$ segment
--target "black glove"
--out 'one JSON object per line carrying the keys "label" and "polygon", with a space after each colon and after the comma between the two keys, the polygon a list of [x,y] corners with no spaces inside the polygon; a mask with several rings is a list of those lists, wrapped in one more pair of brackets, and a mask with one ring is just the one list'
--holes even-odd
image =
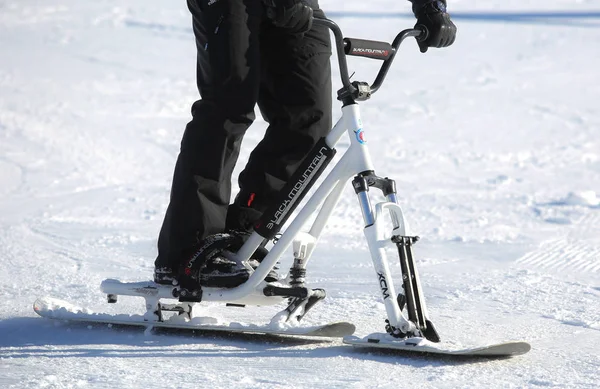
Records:
{"label": "black glove", "polygon": [[413,2],[413,11],[417,19],[416,28],[423,25],[427,30],[427,34],[425,38],[417,39],[421,52],[426,53],[429,47],[436,47],[438,48],[450,46],[455,40],[457,28],[451,20],[449,15],[446,11],[446,1],[435,0],[426,2]]}
{"label": "black glove", "polygon": [[292,33],[298,33],[298,34],[307,32],[312,28],[313,9],[301,0],[262,0],[266,7],[267,16],[275,26],[283,28]]}

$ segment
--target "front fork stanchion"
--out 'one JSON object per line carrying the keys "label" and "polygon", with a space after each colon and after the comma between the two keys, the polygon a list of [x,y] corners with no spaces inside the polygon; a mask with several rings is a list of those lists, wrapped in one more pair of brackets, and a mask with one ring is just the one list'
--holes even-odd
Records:
{"label": "front fork stanchion", "polygon": [[368,194],[369,186],[367,180],[364,176],[360,175],[353,178],[352,184],[359,201],[359,203],[365,224],[365,226],[369,226],[374,224],[375,220],[371,203]]}

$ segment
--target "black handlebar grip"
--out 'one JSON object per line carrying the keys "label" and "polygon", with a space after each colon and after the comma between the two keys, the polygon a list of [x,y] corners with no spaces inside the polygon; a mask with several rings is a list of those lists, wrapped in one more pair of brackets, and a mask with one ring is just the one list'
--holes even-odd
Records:
{"label": "black handlebar grip", "polygon": [[344,38],[344,50],[346,55],[366,57],[368,58],[384,60],[388,59],[394,51],[394,49],[392,45],[386,42],[374,41],[352,38]]}

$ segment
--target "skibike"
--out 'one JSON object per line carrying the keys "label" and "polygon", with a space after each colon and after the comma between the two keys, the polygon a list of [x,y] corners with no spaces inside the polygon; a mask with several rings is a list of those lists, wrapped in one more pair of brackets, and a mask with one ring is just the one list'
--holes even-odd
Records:
{"label": "skibike", "polygon": [[[101,283],[101,289],[107,296],[109,303],[116,303],[119,296],[138,296],[145,300],[146,313],[142,315],[118,315],[96,314],[63,301],[47,297],[39,299],[34,304],[35,312],[45,317],[78,321],[153,327],[179,328],[198,330],[317,337],[342,337],[344,343],[360,347],[455,355],[511,356],[526,353],[531,348],[526,342],[509,342],[473,348],[453,349],[443,345],[429,315],[412,250],[419,237],[412,235],[399,203],[394,180],[376,175],[374,164],[368,150],[358,103],[366,101],[381,87],[401,44],[409,37],[420,39],[427,34],[426,29],[407,29],[399,33],[392,43],[351,38],[344,38],[338,25],[329,19],[315,19],[314,23],[328,27],[334,35],[342,86],[337,94],[342,106],[342,116],[327,135],[318,142],[284,188],[280,191],[278,200],[263,215],[249,238],[232,258],[246,266],[252,274],[246,282],[234,288],[189,287],[185,285],[162,285],[151,282],[123,282],[109,278]],[[347,322],[336,322],[318,326],[304,327],[298,324],[308,311],[327,296],[324,289],[308,287],[306,280],[306,269],[320,236],[342,193],[343,187],[350,181],[356,195],[364,223],[364,234],[370,253],[386,313],[385,332],[375,333],[363,338],[352,336],[356,326]],[[203,302],[218,302],[233,306],[286,304],[285,308],[274,316],[269,325],[220,325],[194,315],[194,307]],[[351,81],[346,56],[356,56],[383,61],[372,86],[365,82]],[[328,166],[336,153],[335,147],[345,133],[350,138],[350,145],[294,217],[290,219],[298,206]],[[294,256],[287,278],[269,283],[263,281],[291,245]],[[396,290],[386,249],[398,254],[401,272],[401,288]],[[254,251],[270,242],[274,244],[258,267],[252,268],[248,263]],[[371,190],[380,190],[385,201],[373,204],[369,194]]]}

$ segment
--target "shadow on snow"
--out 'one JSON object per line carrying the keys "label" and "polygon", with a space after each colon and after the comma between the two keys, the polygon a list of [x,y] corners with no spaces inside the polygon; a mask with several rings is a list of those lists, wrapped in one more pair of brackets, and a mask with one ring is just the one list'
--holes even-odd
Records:
{"label": "shadow on snow", "polygon": [[[488,22],[504,22],[530,24],[548,24],[569,26],[592,27],[599,27],[600,11],[574,12],[559,11],[537,12],[483,12],[451,12],[452,19],[458,21],[462,20]],[[367,19],[376,18],[414,18],[413,13],[401,12],[370,12],[348,11],[331,11],[326,14],[332,19],[349,17],[356,18],[363,18]]]}
{"label": "shadow on snow", "polygon": [[[464,20],[469,21],[533,24],[553,25],[600,28],[600,11],[575,12],[559,11],[537,12],[491,12],[487,11],[475,12],[470,12],[451,12],[452,19],[458,21]],[[340,18],[362,18],[367,19],[398,18],[405,18],[414,19],[413,13],[404,12],[371,12],[349,11],[329,11],[326,16],[334,20]],[[174,34],[180,34],[187,40],[187,34],[191,33],[191,28],[158,23],[150,23],[143,21],[132,19],[127,19],[123,22],[126,27],[143,29],[157,32],[161,34],[169,33]]]}

